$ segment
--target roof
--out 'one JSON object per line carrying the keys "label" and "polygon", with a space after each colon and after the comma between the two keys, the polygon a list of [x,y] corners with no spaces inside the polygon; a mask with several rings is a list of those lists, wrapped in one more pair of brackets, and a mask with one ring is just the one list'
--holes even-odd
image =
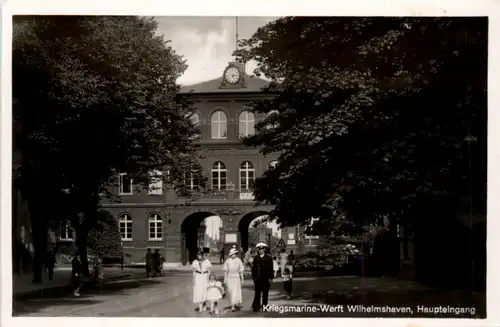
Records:
{"label": "roof", "polygon": [[242,93],[261,92],[262,90],[269,82],[263,79],[257,77],[244,74],[244,76],[246,87],[244,88],[220,88],[223,78],[221,77],[207,81],[192,85],[182,86],[180,92],[183,93],[188,93],[190,92],[194,94],[201,93]]}

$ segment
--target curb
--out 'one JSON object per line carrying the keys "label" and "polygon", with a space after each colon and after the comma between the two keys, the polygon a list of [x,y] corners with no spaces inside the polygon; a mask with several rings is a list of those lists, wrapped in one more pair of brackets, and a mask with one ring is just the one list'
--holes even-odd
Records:
{"label": "curb", "polygon": [[[72,286],[70,282],[68,284],[48,286],[40,288],[40,289],[22,292],[16,293],[18,294],[13,294],[13,300],[20,300],[41,295],[43,296],[43,293],[47,291],[61,291],[68,290],[70,293]],[[105,278],[104,283],[111,281],[128,278],[135,275],[131,274],[125,274],[127,275],[114,276],[108,277],[110,278]],[[93,282],[87,280],[82,283],[82,285],[87,285]]]}

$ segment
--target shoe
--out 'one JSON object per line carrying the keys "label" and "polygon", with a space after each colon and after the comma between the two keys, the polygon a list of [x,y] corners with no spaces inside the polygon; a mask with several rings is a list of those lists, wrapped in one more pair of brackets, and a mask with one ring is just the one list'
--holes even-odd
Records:
{"label": "shoe", "polygon": [[218,315],[219,314],[219,310],[217,309],[215,309],[214,314]]}
{"label": "shoe", "polygon": [[77,297],[81,296],[80,295],[78,292],[74,292],[73,295]]}
{"label": "shoe", "polygon": [[290,300],[291,298],[291,296],[287,296],[287,298],[285,299]]}

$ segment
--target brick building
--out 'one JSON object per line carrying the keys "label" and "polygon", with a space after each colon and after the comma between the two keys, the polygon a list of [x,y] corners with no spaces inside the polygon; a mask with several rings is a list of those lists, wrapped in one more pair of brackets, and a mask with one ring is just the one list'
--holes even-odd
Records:
{"label": "brick building", "polygon": [[[199,141],[204,154],[201,164],[204,176],[208,178],[208,186],[213,192],[209,194],[202,193],[186,205],[187,199],[178,196],[168,184],[160,182],[152,188],[145,188],[136,184],[124,173],[120,175],[120,186],[115,190],[121,197],[121,203],[111,203],[102,201],[101,206],[118,220],[124,248],[132,262],[141,260],[147,248],[160,249],[168,264],[176,265],[187,263],[192,259],[197,248],[201,245],[205,229],[203,222],[206,217],[218,215],[223,223],[218,233],[226,248],[235,245],[246,250],[248,243],[248,229],[252,220],[269,212],[273,207],[265,205],[255,206],[251,186],[254,179],[262,174],[277,161],[278,154],[262,155],[257,150],[243,146],[239,137],[254,132],[254,126],[256,122],[265,118],[262,114],[255,114],[245,109],[245,105],[252,101],[272,96],[262,91],[266,81],[246,74],[244,64],[232,62],[221,73],[222,77],[194,85],[183,87],[181,92],[192,96],[194,112],[190,119],[198,126],[201,137]],[[290,248],[296,247],[292,234],[296,229],[292,226],[282,233]],[[197,190],[197,181],[187,175],[185,184]]]}

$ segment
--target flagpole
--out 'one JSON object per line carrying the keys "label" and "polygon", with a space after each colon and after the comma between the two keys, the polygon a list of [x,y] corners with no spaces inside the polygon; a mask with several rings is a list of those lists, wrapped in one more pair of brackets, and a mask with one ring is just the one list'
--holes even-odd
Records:
{"label": "flagpole", "polygon": [[236,15],[236,40],[235,38],[236,44],[235,44],[236,46],[235,48],[237,52],[238,48],[238,36],[239,38],[238,33],[238,18]]}

